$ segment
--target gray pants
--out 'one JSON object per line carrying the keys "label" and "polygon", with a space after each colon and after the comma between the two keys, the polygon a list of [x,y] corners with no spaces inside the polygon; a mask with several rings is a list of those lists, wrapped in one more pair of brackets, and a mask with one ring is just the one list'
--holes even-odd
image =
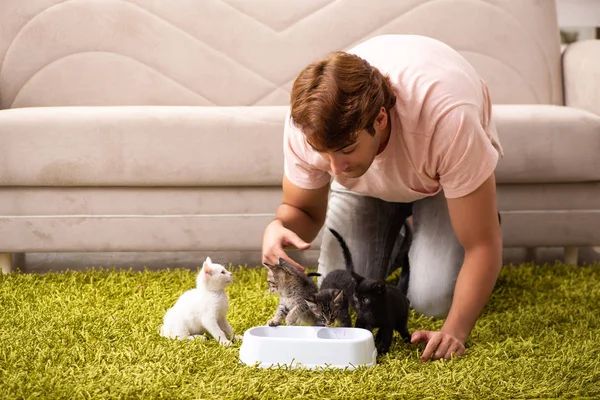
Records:
{"label": "gray pants", "polygon": [[[413,216],[413,238],[408,255],[410,266],[407,295],[413,308],[418,312],[431,317],[445,317],[450,309],[456,280],[464,258],[464,250],[456,237],[450,221],[446,201],[443,193],[410,203],[393,203],[351,192],[333,181],[330,197],[325,226],[337,230],[345,240],[350,250],[357,273],[372,278],[385,278],[394,270],[399,267],[400,251],[404,236],[403,223],[409,216]],[[342,251],[337,241],[326,228],[323,234],[318,270],[322,279],[329,271],[345,268]]]}

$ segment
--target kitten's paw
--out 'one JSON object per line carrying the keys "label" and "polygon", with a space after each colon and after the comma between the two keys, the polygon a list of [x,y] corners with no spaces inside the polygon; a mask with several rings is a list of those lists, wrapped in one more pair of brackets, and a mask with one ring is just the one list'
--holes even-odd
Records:
{"label": "kitten's paw", "polygon": [[235,334],[233,338],[235,342],[236,341],[242,341],[243,337],[242,335]]}
{"label": "kitten's paw", "polygon": [[185,338],[185,339],[192,340],[197,340],[195,339],[202,340],[207,340],[206,336],[205,336],[202,334],[193,334],[195,335],[190,335],[186,337]]}
{"label": "kitten's paw", "polygon": [[389,351],[389,347],[376,346],[378,356],[384,355],[388,353]]}
{"label": "kitten's paw", "polygon": [[228,340],[222,340],[224,341],[220,341],[220,344],[225,347],[227,347],[233,344],[232,343],[232,342]]}
{"label": "kitten's paw", "polygon": [[267,322],[268,326],[274,327],[277,326],[281,325],[281,322],[275,319],[272,319]]}

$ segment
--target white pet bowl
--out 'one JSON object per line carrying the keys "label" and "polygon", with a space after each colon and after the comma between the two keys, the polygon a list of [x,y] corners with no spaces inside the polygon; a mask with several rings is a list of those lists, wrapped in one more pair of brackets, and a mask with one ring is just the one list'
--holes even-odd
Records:
{"label": "white pet bowl", "polygon": [[309,326],[280,326],[276,327],[262,326],[256,326],[245,331],[239,353],[240,360],[247,365],[265,368],[272,366],[287,366],[293,368],[301,368],[314,369],[318,367],[343,368],[354,369],[360,366],[370,367],[376,365],[377,351],[375,347],[372,333],[367,330],[359,328],[333,328]]}

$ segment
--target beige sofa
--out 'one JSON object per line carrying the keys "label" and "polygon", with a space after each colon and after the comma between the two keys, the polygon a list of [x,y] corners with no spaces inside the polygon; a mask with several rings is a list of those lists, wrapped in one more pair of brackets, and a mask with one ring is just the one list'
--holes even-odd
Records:
{"label": "beige sofa", "polygon": [[282,127],[291,85],[301,67],[333,50],[346,49],[371,36],[389,33],[414,33],[441,39],[460,51],[477,69],[490,87],[499,134],[506,153],[497,170],[499,204],[503,219],[504,242],[507,247],[565,246],[567,262],[577,262],[577,247],[600,244],[600,41],[577,42],[561,53],[554,1],[492,0],[376,0],[272,0],[167,0],[3,0],[0,6],[0,257],[3,272],[11,271],[11,254],[36,252],[253,251],[260,251],[262,231],[279,203],[282,172]]}

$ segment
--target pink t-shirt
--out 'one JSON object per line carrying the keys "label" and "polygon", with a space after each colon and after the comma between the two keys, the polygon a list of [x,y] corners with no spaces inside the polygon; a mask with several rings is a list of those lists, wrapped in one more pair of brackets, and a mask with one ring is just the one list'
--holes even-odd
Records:
{"label": "pink t-shirt", "polygon": [[[397,102],[390,114],[392,128],[387,146],[376,158],[365,174],[358,178],[349,178],[342,175],[334,177],[337,182],[352,191],[394,202],[411,202],[443,191],[446,197],[455,198],[469,194],[481,185],[493,172],[499,158],[503,153],[491,115],[491,102],[487,87],[470,64],[458,53],[443,43],[427,37],[412,35],[384,35],[367,40],[349,51],[365,59],[385,75],[389,75],[397,96]],[[306,189],[320,188],[330,183],[332,174],[328,161],[308,145],[302,132],[291,123],[288,110],[284,132],[285,175],[293,184]]]}

